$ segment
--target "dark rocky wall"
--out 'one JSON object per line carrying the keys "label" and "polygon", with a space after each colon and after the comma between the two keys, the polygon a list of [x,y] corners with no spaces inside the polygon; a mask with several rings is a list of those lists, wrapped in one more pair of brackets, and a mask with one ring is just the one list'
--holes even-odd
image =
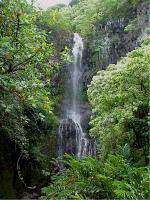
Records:
{"label": "dark rocky wall", "polygon": [[110,64],[116,64],[117,60],[124,56],[129,52],[136,48],[149,33],[150,21],[150,6],[148,1],[144,1],[146,2],[140,4],[136,9],[132,10],[129,9],[125,16],[114,20],[110,20],[102,24],[97,22],[96,27],[97,27],[96,31],[92,37],[85,41],[86,45],[84,55],[84,63],[87,67],[84,76],[84,81],[86,86],[98,70],[102,70],[106,68]]}
{"label": "dark rocky wall", "polygon": [[84,40],[83,64],[82,64],[84,72],[82,77],[83,87],[82,95],[83,97],[81,103],[80,109],[83,117],[81,122],[83,129],[87,132],[89,128],[89,122],[91,114],[91,109],[89,105],[86,92],[88,84],[89,84],[93,76],[100,70],[106,69],[109,64],[115,64],[120,58],[124,56],[129,52],[136,48],[141,42],[149,33],[148,27],[150,27],[150,6],[148,1],[140,4],[137,8],[133,9],[129,9],[125,16],[114,20],[109,20],[102,24],[98,22],[96,24],[97,29],[95,33],[91,37]]}

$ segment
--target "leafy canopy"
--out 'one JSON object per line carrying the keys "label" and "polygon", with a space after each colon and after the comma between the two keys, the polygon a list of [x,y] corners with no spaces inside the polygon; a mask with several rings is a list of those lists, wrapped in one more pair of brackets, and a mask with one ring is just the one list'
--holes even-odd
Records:
{"label": "leafy canopy", "polygon": [[105,70],[99,71],[96,76],[94,76],[92,81],[88,88],[88,93],[89,99],[93,108],[93,116],[90,123],[92,127],[90,132],[92,136],[96,137],[98,144],[98,151],[102,156],[106,156],[108,152],[114,153],[120,149],[119,145],[123,147],[126,143],[130,146],[136,149],[141,149],[146,162],[148,158],[148,112],[149,90],[149,82],[148,77],[150,65],[150,49],[149,38],[145,43],[147,44],[133,51],[115,65],[111,65]]}
{"label": "leafy canopy", "polygon": [[[43,121],[48,119],[54,122],[55,117],[52,111],[53,109],[53,100],[49,90],[50,84],[50,80],[54,70],[53,64],[50,60],[50,56],[53,51],[53,45],[47,42],[46,33],[44,30],[39,30],[36,24],[36,20],[39,14],[35,9],[24,0],[17,1],[15,0],[2,0],[0,3],[0,23],[1,27],[0,36],[0,82],[1,98],[0,103],[1,117],[0,123],[2,124],[1,129],[2,133],[6,134],[9,138],[19,145],[23,151],[29,142],[28,135],[27,137],[25,127],[29,127],[30,120],[24,113],[24,109],[27,107],[32,107],[35,111],[38,107],[39,118]],[[47,113],[44,117],[42,113]]]}
{"label": "leafy canopy", "polygon": [[147,198],[148,194],[148,168],[137,168],[133,167],[125,160],[124,160],[122,156],[118,155],[109,155],[107,160],[103,163],[95,158],[89,157],[85,157],[78,160],[71,156],[67,155],[64,162],[68,166],[64,171],[59,173],[60,174],[52,176],[53,183],[46,187],[42,190],[45,195],[41,197],[42,200],[49,199],[79,199],[77,200],[86,199],[103,199],[107,198],[116,199],[142,199]]}

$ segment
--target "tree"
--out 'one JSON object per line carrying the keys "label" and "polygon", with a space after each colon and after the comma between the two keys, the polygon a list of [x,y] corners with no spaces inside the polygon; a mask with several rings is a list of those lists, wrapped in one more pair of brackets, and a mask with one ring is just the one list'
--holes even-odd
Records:
{"label": "tree", "polygon": [[113,152],[111,153],[119,152],[119,145],[123,147],[126,143],[129,144],[132,150],[131,158],[134,162],[136,159],[140,160],[142,155],[145,159],[145,163],[148,164],[148,100],[149,90],[148,75],[150,64],[149,56],[150,50],[149,39],[145,43],[147,44],[129,53],[127,57],[123,59],[115,65],[111,65],[104,71],[99,71],[96,76],[94,76],[92,81],[88,89],[88,94],[91,104],[93,108],[93,116],[91,120],[91,135],[97,138],[98,146],[98,150],[101,156],[103,157],[107,156],[108,153]]}
{"label": "tree", "polygon": [[[47,42],[46,34],[44,30],[39,30],[36,24],[36,20],[39,14],[35,9],[24,0],[17,1],[15,0],[2,0],[0,3],[0,23],[1,27],[0,36],[0,87],[1,94],[0,101],[0,115],[1,113],[0,126],[2,146],[12,144],[8,148],[12,155],[8,161],[3,163],[3,165],[9,165],[13,168],[12,172],[14,179],[17,177],[17,170],[16,168],[18,159],[22,154],[25,158],[26,162],[32,158],[32,161],[40,164],[44,163],[46,159],[41,152],[41,146],[40,142],[43,141],[44,136],[51,133],[52,134],[57,122],[57,120],[53,112],[53,99],[50,93],[50,82],[52,74],[55,70],[56,64],[55,66],[49,58],[53,51],[53,47],[52,44]],[[0,160],[5,162],[8,151],[5,155],[2,151]]]}

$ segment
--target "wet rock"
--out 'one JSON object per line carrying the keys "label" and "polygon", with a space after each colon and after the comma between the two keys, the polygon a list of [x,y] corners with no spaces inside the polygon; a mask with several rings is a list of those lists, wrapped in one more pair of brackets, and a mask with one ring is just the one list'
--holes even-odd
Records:
{"label": "wet rock", "polygon": [[90,138],[87,134],[83,133],[83,131],[80,125],[81,124],[76,123],[71,119],[63,119],[60,123],[58,134],[58,153],[59,157],[62,157],[65,153],[77,155],[78,157],[88,155],[96,155],[96,151],[95,140]]}
{"label": "wet rock", "polygon": [[21,199],[23,200],[27,199],[25,200],[30,199],[35,200],[39,199],[39,194],[35,192],[31,193],[25,192],[24,191],[23,196]]}
{"label": "wet rock", "polygon": [[84,132],[88,132],[89,126],[90,116],[92,115],[92,111],[90,106],[87,102],[85,103],[80,105],[80,113],[81,117],[80,121],[82,122],[80,122]]}
{"label": "wet rock", "polygon": [[71,119],[65,119],[60,122],[60,124],[58,134],[58,153],[59,155],[63,155],[65,153],[71,154],[75,154],[76,156],[77,152],[77,146],[76,142],[78,141],[76,141],[77,135],[77,130],[76,123]]}

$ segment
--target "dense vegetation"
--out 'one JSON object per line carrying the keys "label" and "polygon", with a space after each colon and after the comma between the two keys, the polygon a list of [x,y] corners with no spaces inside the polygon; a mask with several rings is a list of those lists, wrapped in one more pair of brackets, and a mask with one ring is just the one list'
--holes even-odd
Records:
{"label": "dense vegetation", "polygon": [[89,98],[93,107],[94,116],[92,117],[91,124],[93,128],[91,130],[91,134],[97,138],[98,148],[99,152],[102,157],[106,157],[108,153],[119,153],[122,148],[126,147],[127,152],[123,152],[130,157],[130,159],[138,164],[139,160],[144,164],[143,162],[148,163],[148,129],[149,85],[148,77],[150,64],[149,56],[150,52],[149,40],[144,42],[148,45],[143,45],[142,47],[135,50],[128,54],[128,56],[117,63],[117,65],[111,65],[104,71],[99,71],[97,75],[94,77],[88,90]]}
{"label": "dense vegetation", "polygon": [[[18,198],[20,194],[15,191],[22,193],[26,188],[32,189],[39,184],[39,188],[44,186],[41,182],[50,181],[42,190],[42,199],[149,199],[149,182],[148,170],[149,158],[149,123],[148,119],[149,109],[149,81],[148,77],[150,66],[150,45],[149,30],[143,22],[143,16],[137,16],[136,12],[140,6],[149,4],[149,0],[72,0],[70,6],[58,5],[43,11],[35,9],[33,5],[24,0],[1,0],[0,5],[0,89],[1,93],[0,104],[0,162],[1,178],[0,189],[0,198]],[[87,64],[89,64],[88,75],[85,88],[88,87],[87,94],[81,94],[85,97],[83,101],[88,99],[91,105],[93,113],[91,117],[89,134],[97,141],[97,157],[84,157],[79,159],[74,156],[66,155],[63,162],[66,167],[63,171],[56,172],[51,162],[52,158],[56,157],[56,136],[58,121],[57,116],[63,92],[63,80],[65,76],[62,72],[66,63],[71,63],[68,40],[73,32],[79,32],[85,39],[87,50]],[[128,48],[121,42],[125,40],[126,34],[131,38]],[[133,50],[116,63],[120,56],[125,55],[129,50]],[[135,45],[130,49],[134,40],[139,47],[134,50]],[[144,16],[144,21],[148,22],[148,17]],[[112,56],[114,51],[118,51],[116,56]],[[119,20],[120,27],[115,27]],[[50,176],[53,172],[56,175]]]}
{"label": "dense vegetation", "polygon": [[148,167],[145,166],[148,164],[148,149],[149,142],[148,131],[148,105],[149,83],[148,78],[150,66],[150,42],[148,39],[143,46],[128,54],[128,56],[115,65],[111,65],[104,71],[99,71],[97,75],[94,78],[88,90],[89,98],[93,107],[93,116],[91,122],[91,135],[95,137],[97,142],[98,159],[87,157],[78,160],[67,156],[65,163],[68,166],[66,170],[59,175],[53,177],[54,184],[42,190],[51,198],[62,199],[66,198],[85,199],[102,199],[107,198],[116,199],[147,199],[149,188]]}
{"label": "dense vegetation", "polygon": [[[16,179],[18,172],[20,175],[20,180],[23,182],[19,167],[16,169],[18,158],[21,156],[19,165],[23,165],[21,171],[28,167],[32,172],[33,178],[38,177],[36,173],[41,174],[43,169],[45,172],[50,167],[48,156],[55,156],[55,144],[51,144],[51,145],[48,155],[45,155],[41,152],[47,147],[48,143],[45,141],[45,137],[51,141],[54,136],[53,135],[57,122],[56,118],[53,112],[54,99],[51,94],[50,87],[51,78],[53,73],[58,70],[58,64],[49,59],[54,50],[52,44],[47,41],[46,31],[38,28],[37,23],[37,18],[41,14],[23,0],[17,2],[15,1],[4,0],[0,2],[1,13],[0,11],[0,23],[1,27],[0,36],[0,69],[1,73],[0,78],[0,86],[1,96],[0,111],[1,115],[0,124],[1,136],[0,134],[1,146],[0,158],[1,164],[1,170],[6,171],[6,174],[1,174],[2,184],[0,191],[3,195],[0,198],[8,198],[7,191],[13,196],[13,193],[7,184],[7,177],[11,179],[13,173],[13,180],[14,188],[17,181]],[[13,172],[7,172],[7,170],[10,171],[10,167],[13,167]],[[34,184],[27,180],[29,186]]]}
{"label": "dense vegetation", "polygon": [[113,155],[109,154],[106,161],[102,162],[96,158],[86,157],[79,160],[72,157],[66,156],[66,160],[64,163],[69,167],[66,169],[61,174],[53,176],[54,185],[52,183],[49,187],[43,188],[43,192],[48,196],[41,199],[73,199],[133,199],[147,199],[149,194],[148,193],[149,188],[148,169],[145,167],[136,167],[131,165],[123,156],[119,155]]}
{"label": "dense vegetation", "polygon": [[[50,55],[52,52],[52,45],[46,43],[46,36],[44,31],[39,31],[35,24],[36,17],[37,13],[24,1],[20,1],[20,3],[16,5],[16,1],[2,1],[1,6],[3,9],[1,15],[1,50],[1,91],[3,95],[1,106],[2,118],[3,122],[1,122],[3,131],[7,134],[13,139],[15,139],[19,146],[23,149],[28,142],[25,137],[24,127],[28,122],[27,116],[23,115],[23,106],[27,105],[28,107],[32,107],[33,110],[38,108],[44,111],[53,118],[52,108],[52,104],[49,93],[48,88],[49,80],[53,69],[49,60]],[[42,121],[42,112],[39,116]],[[41,79],[42,75],[44,80]],[[7,122],[9,118],[10,122]],[[19,127],[20,131],[17,131]]]}
{"label": "dense vegetation", "polygon": [[[148,175],[148,170],[147,166],[149,162],[149,145],[148,112],[149,106],[148,101],[149,89],[148,76],[150,65],[149,66],[150,45],[149,40],[144,38],[145,41],[140,48],[133,51],[116,64],[109,65],[106,70],[99,71],[88,87],[88,97],[93,109],[93,115],[90,122],[91,128],[90,132],[91,136],[95,138],[97,143],[97,158],[86,157],[80,159],[76,159],[67,155],[64,162],[67,167],[64,171],[57,175],[53,176],[53,184],[47,187],[43,188],[43,192],[46,194],[46,198],[53,199],[102,199],[106,198],[111,199],[148,199],[149,184]],[[119,46],[120,34],[110,31],[108,22],[110,23],[110,27],[114,28],[111,24],[115,23],[118,18],[122,23],[122,32],[139,33],[141,28],[136,17],[133,14],[142,1],[108,1],[81,1],[74,6],[64,8],[58,12],[62,13],[65,21],[68,16],[72,24],[67,24],[68,27],[90,38],[97,39],[93,46],[95,51],[107,54],[106,48],[114,50],[115,46]],[[102,54],[101,60],[103,67],[109,63],[107,55]],[[108,31],[111,36],[110,40],[112,47],[108,47],[111,45],[103,40]],[[101,34],[103,38],[97,35]],[[123,22],[120,20],[124,18]]]}
{"label": "dense vegetation", "polygon": [[146,0],[147,1],[137,0],[129,0],[131,1],[126,0],[122,1],[122,0],[115,1],[117,0],[82,0],[78,1],[72,1],[72,5],[70,2],[70,6],[61,8],[60,6],[49,9],[46,11],[47,15],[47,17],[53,16],[53,21],[49,23],[54,23],[60,28],[61,28],[76,32],[79,32],[84,35],[88,36],[93,35],[96,33],[97,25],[103,26],[103,25],[107,23],[111,20],[116,20],[124,17],[129,14],[129,15],[133,15],[133,13],[136,9],[139,4],[143,2],[149,2]]}

